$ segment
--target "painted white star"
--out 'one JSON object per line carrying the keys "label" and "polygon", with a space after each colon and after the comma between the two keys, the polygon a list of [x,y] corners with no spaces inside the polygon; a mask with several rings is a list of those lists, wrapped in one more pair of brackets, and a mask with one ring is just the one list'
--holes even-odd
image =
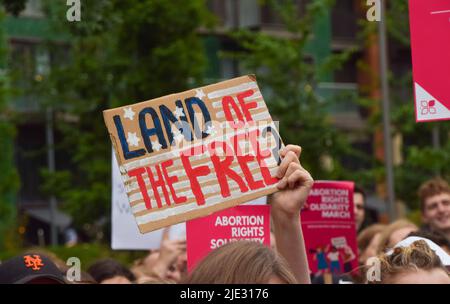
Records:
{"label": "painted white star", "polygon": [[178,119],[183,116],[185,116],[183,109],[178,107],[179,106],[177,106],[175,111],[173,113],[176,118],[177,116],[177,120]]}
{"label": "painted white star", "polygon": [[182,140],[183,140],[184,137],[178,129],[176,129],[176,130],[172,132],[173,137],[176,142],[178,142]]}
{"label": "painted white star", "polygon": [[159,151],[160,150],[162,146],[159,142],[160,141],[152,141],[151,144],[152,144],[152,148],[156,151]]}
{"label": "painted white star", "polygon": [[137,137],[136,132],[128,132],[127,143],[128,141],[129,145],[137,147],[139,144],[140,138]]}
{"label": "painted white star", "polygon": [[196,93],[195,97],[199,98],[200,99],[204,99],[202,98],[206,96],[202,89],[196,89],[196,91],[195,89]]}
{"label": "painted white star", "polygon": [[216,133],[215,127],[210,125],[209,125],[205,131],[205,133],[210,134],[208,135],[214,136]]}
{"label": "painted white star", "polygon": [[133,120],[134,118],[135,113],[132,109],[131,107],[127,107],[129,108],[124,108],[124,118],[129,118],[127,119]]}
{"label": "painted white star", "polygon": [[179,130],[179,129],[174,127],[173,129],[172,127],[172,135],[175,136],[181,133]]}

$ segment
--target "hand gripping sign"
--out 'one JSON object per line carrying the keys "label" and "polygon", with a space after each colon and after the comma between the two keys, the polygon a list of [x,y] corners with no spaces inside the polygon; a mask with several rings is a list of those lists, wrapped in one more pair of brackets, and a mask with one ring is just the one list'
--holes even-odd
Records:
{"label": "hand gripping sign", "polygon": [[275,176],[279,161],[278,152],[282,146],[282,141],[268,111],[254,76],[240,77],[211,85],[134,104],[104,111],[104,118],[113,146],[132,212],[136,219],[140,232],[145,233],[167,226],[210,214],[275,192],[277,180]]}
{"label": "hand gripping sign", "polygon": [[409,6],[412,56],[414,83],[416,121],[421,122],[441,120],[450,120],[450,114],[450,5],[450,1],[446,0],[409,0]]}

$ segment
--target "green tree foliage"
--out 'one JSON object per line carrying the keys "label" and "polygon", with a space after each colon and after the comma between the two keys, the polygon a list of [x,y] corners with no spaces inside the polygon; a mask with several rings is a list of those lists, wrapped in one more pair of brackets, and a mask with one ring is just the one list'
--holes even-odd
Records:
{"label": "green tree foliage", "polygon": [[299,144],[303,147],[302,164],[311,171],[315,179],[327,179],[350,178],[349,172],[343,167],[343,159],[353,157],[353,162],[360,157],[351,147],[344,134],[340,133],[332,124],[330,117],[330,108],[340,101],[334,95],[329,98],[319,95],[318,84],[326,79],[331,72],[338,68],[347,60],[353,49],[338,55],[331,55],[319,60],[312,60],[314,54],[311,48],[314,38],[315,25],[323,18],[327,18],[327,13],[335,1],[323,0],[310,1],[306,7],[306,11],[301,14],[297,7],[296,1],[285,0],[281,1],[266,1],[280,17],[290,35],[276,36],[260,32],[253,32],[245,29],[231,34],[242,48],[241,52],[232,55],[239,59],[246,71],[257,73],[258,81],[264,92],[265,100],[274,119],[279,121],[281,135],[285,143]]}
{"label": "green tree foliage", "polygon": [[60,30],[61,34],[69,34],[65,51],[61,51],[61,45],[50,42],[49,46],[55,59],[49,79],[43,82],[41,90],[48,102],[57,113],[64,113],[69,119],[59,119],[55,124],[63,139],[56,152],[57,155],[65,154],[72,165],[68,168],[60,169],[54,174],[44,171],[46,183],[43,188],[49,193],[57,195],[64,207],[74,218],[76,224],[92,223],[103,216],[108,222],[110,217],[111,171],[111,145],[101,112],[109,108],[145,100],[186,89],[201,83],[205,62],[201,38],[196,32],[198,28],[209,24],[211,19],[203,0],[184,1],[180,0],[169,1],[161,0],[132,0],[128,1],[114,0],[112,1],[83,1],[81,21],[70,23],[64,19],[66,7],[48,0],[47,11],[54,23],[53,28]]}

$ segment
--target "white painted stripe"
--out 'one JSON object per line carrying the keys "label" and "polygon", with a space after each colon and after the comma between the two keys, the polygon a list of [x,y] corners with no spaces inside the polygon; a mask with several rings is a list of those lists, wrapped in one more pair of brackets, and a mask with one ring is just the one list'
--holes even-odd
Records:
{"label": "white painted stripe", "polygon": [[[133,214],[135,214],[142,211],[147,210],[146,206],[144,202],[140,202],[142,203],[137,204],[132,207],[131,208]],[[195,198],[193,194],[191,193],[183,192],[176,195],[179,197],[186,196],[187,200]],[[157,208],[156,203],[153,203],[152,204],[152,208]],[[166,203],[162,204],[165,205],[166,205]],[[162,200],[164,199],[162,196]],[[153,206],[154,204],[156,205],[154,206]]]}
{"label": "white painted stripe", "polygon": [[244,83],[237,86],[232,87],[215,91],[208,93],[208,99],[213,99],[218,98],[229,95],[235,94],[239,92],[251,89],[256,89],[258,88],[257,83],[253,81],[253,82]]}
{"label": "white painted stripe", "polygon": [[[262,101],[262,96],[259,90],[255,91],[254,90],[254,94],[248,97],[244,98],[244,101],[251,101],[257,99],[257,100],[261,99]],[[212,103],[213,108],[221,108],[222,106],[222,100],[213,102]]]}
{"label": "white painted stripe", "polygon": [[[142,193],[140,192],[136,192],[138,193],[135,193],[129,196],[129,199],[130,203],[135,201],[138,200],[143,199]],[[149,189],[147,189],[147,191],[152,191]]]}
{"label": "white painted stripe", "polygon": [[[254,121],[267,120],[271,119],[270,114],[266,111],[256,114],[252,114],[252,117]],[[224,118],[225,116],[224,110],[216,113],[216,118]]]}
{"label": "white painted stripe", "polygon": [[267,112],[263,112],[258,114],[252,115],[252,118],[256,121],[267,120],[271,120],[271,118],[270,114],[266,111]]}
{"label": "white painted stripe", "polygon": [[[253,108],[250,110],[257,110],[262,108],[264,109],[266,108],[266,104],[265,103],[262,99],[258,99],[257,104],[257,108]],[[216,113],[219,113],[224,112],[221,110]]]}
{"label": "white painted stripe", "polygon": [[[158,163],[171,158],[173,159],[177,156],[174,150],[169,150],[165,153],[154,156],[138,160],[127,163],[122,166],[124,169],[128,171],[135,168],[145,166],[154,163]],[[181,165],[181,161],[180,160],[176,161],[174,159],[174,164],[172,165],[176,166]]]}
{"label": "white painted stripe", "polygon": [[218,112],[216,114],[216,118],[221,118],[225,117],[225,115],[223,111]]}

